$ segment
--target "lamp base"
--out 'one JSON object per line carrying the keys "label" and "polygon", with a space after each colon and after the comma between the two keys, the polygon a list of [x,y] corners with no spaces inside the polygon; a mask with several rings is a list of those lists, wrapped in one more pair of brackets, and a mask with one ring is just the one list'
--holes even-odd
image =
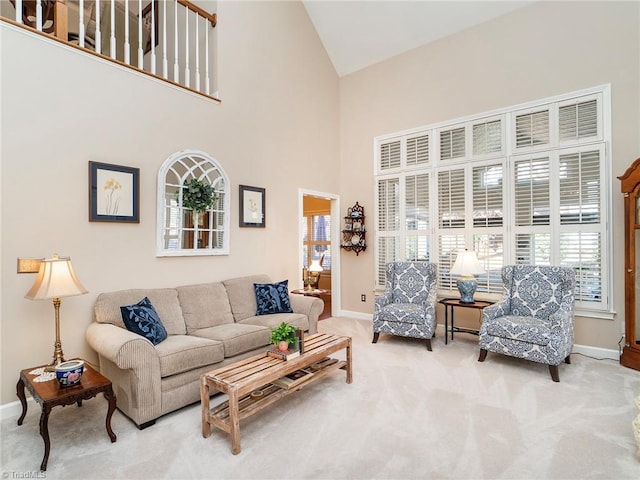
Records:
{"label": "lamp base", "polygon": [[460,293],[460,303],[472,304],[475,303],[473,296],[474,296],[477,287],[477,283],[476,278],[472,277],[470,278],[461,278],[457,280],[457,286]]}

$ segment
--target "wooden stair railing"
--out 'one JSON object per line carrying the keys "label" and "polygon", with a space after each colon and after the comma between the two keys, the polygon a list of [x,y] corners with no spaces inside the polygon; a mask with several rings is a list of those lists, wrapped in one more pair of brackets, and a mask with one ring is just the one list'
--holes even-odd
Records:
{"label": "wooden stair railing", "polygon": [[[133,69],[219,102],[215,92],[216,77],[213,71],[215,48],[211,44],[214,37],[208,33],[217,25],[217,15],[206,11],[186,0],[88,0],[9,0],[15,10],[15,19],[0,16],[0,20],[43,35],[125,67]],[[170,73],[170,60],[173,68]]]}

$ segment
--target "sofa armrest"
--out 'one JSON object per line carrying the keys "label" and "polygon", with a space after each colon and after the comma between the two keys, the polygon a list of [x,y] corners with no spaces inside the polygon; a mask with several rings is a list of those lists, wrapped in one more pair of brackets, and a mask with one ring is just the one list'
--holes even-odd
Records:
{"label": "sofa armrest", "polygon": [[[88,343],[99,355],[101,372],[105,373],[104,368],[108,369],[107,376],[113,383],[115,392],[119,399],[118,405],[136,424],[140,425],[161,415],[162,407],[160,361],[159,356],[155,348],[149,340],[120,327],[110,324],[93,322],[89,325],[85,336]],[[126,401],[120,402],[120,395],[126,395]]]}
{"label": "sofa armrest", "polygon": [[298,294],[292,294],[290,297],[290,302],[293,312],[306,315],[308,317],[309,327],[308,334],[313,334],[317,333],[317,325],[319,316],[321,315],[324,309],[324,304],[323,300],[317,297],[300,295]]}

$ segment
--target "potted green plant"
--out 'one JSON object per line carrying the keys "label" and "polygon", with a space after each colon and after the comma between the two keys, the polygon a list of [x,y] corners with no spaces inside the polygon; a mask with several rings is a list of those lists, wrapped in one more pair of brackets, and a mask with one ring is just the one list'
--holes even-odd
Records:
{"label": "potted green plant", "polygon": [[283,322],[281,324],[272,330],[270,339],[272,344],[277,346],[279,350],[284,351],[288,351],[289,345],[294,343],[296,339],[296,328]]}
{"label": "potted green plant", "polygon": [[196,178],[194,178],[189,181],[185,181],[183,185],[182,200],[183,207],[193,210],[194,220],[194,225],[197,224],[197,218],[199,213],[202,213],[210,209],[216,199],[216,193],[211,185],[203,181]]}

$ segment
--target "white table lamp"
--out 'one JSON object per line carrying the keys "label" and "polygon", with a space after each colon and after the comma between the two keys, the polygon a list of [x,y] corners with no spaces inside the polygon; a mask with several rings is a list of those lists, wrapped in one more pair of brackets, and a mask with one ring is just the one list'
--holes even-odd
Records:
{"label": "white table lamp", "polygon": [[477,287],[477,279],[473,276],[477,274],[486,273],[484,269],[477,258],[475,251],[464,250],[460,251],[453,266],[450,271],[450,274],[460,276],[457,282],[457,286],[460,293],[460,303],[475,303],[473,297]]}

